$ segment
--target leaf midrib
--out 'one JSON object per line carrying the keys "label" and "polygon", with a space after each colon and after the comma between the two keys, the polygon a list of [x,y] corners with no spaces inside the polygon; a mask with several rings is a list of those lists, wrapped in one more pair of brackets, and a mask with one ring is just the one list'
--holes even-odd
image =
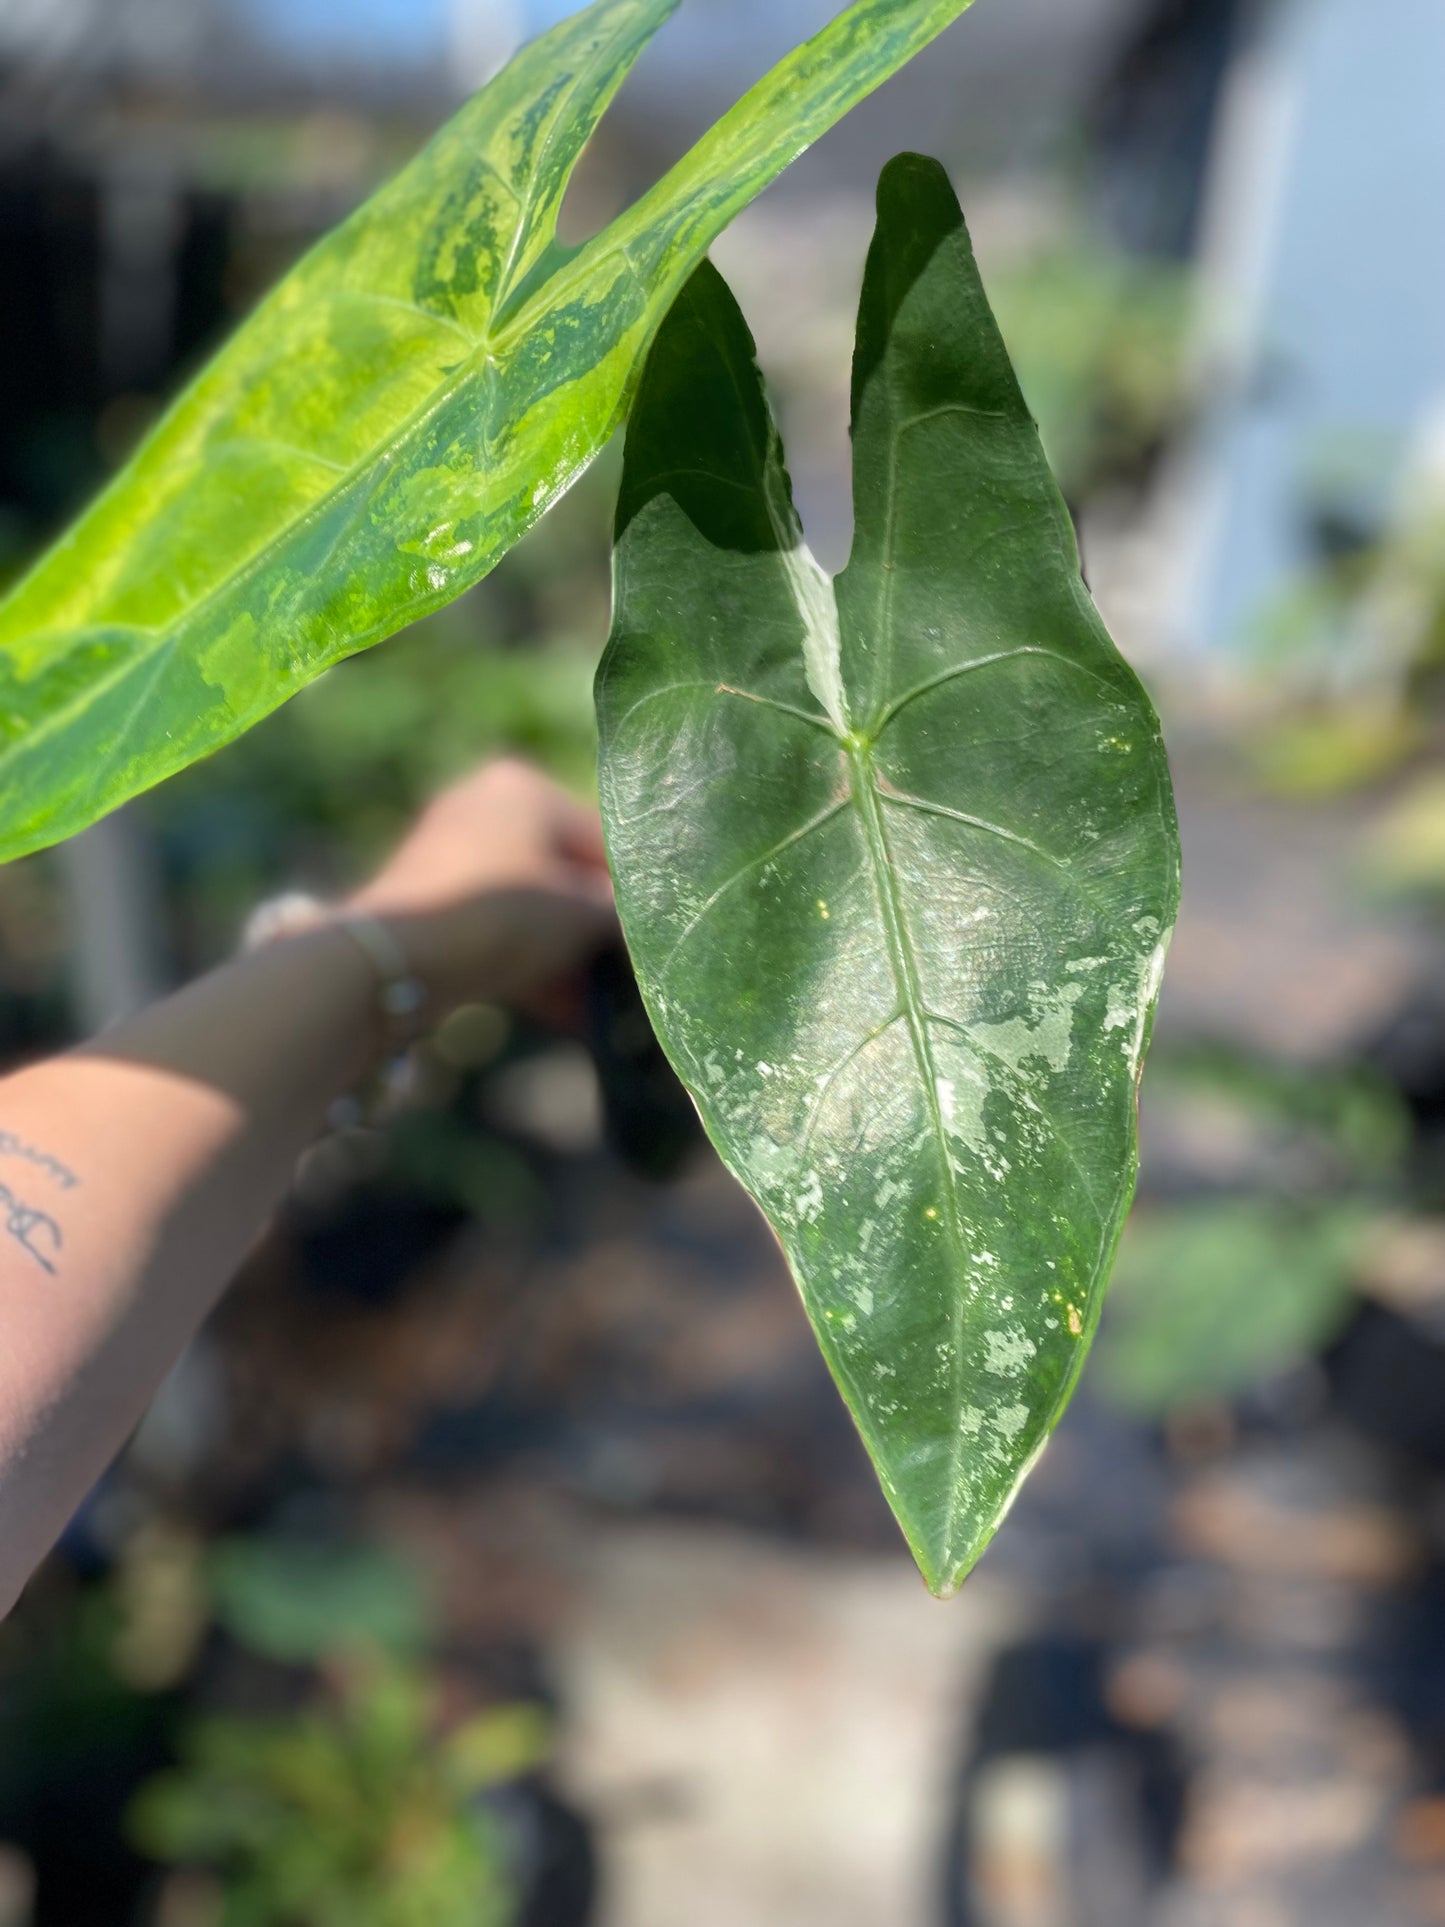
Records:
{"label": "leaf midrib", "polygon": [[[961,1021],[938,1019],[924,1000],[909,923],[883,819],[882,805],[887,799],[872,753],[878,734],[841,739],[852,775],[849,800],[857,810],[880,909],[900,1008],[864,1041],[864,1046],[902,1017],[906,1022],[941,1166],[947,1228],[958,1266],[951,1341],[950,1374],[955,1411],[962,1403],[965,1360],[962,1336],[964,1286],[969,1258],[963,1244],[962,1219],[949,1135],[938,1098],[938,1072],[929,1025],[940,1020],[959,1033],[974,1051],[991,1058]],[[1043,1109],[1039,1110],[1072,1165],[1100,1225],[1100,1246],[1089,1275],[1089,1298],[1106,1255],[1109,1227],[1117,1220],[1118,1194],[1107,1214],[1102,1214],[1069,1137]],[[964,1438],[959,1430],[949,1440],[949,1478],[945,1536],[951,1562],[959,1557],[956,1543]],[[1018,840],[1068,873],[1067,864],[1023,839]],[[972,827],[998,833],[998,827],[976,818],[966,818]]]}
{"label": "leaf midrib", "polygon": [[[247,559],[192,601],[172,624],[164,626],[96,620],[59,629],[55,634],[79,637],[90,631],[124,629],[148,639],[150,645],[136,655],[106,686],[113,687],[150,662],[156,651],[176,644],[218,602],[241,587],[385,461],[393,459],[398,448],[410,442],[472,380],[500,364],[492,348],[505,348],[528,311],[524,309],[515,322],[496,337],[482,336],[474,353],[464,358],[442,384],[400,424]],[[76,713],[91,706],[96,692],[91,686],[74,703],[50,712],[42,723],[31,728],[11,749],[0,753],[0,765],[54,736]],[[354,654],[384,633],[394,633],[413,612],[434,599],[429,594],[393,606],[384,622],[356,631],[351,638]],[[615,251],[635,280],[638,274],[624,248]]]}
{"label": "leaf midrib", "polygon": [[[956,1410],[962,1397],[963,1358],[961,1296],[969,1258],[963,1245],[956,1177],[938,1094],[938,1075],[916,959],[882,815],[881,802],[870,739],[855,739],[847,751],[853,778],[853,797],[862,825],[901,1010],[905,1018],[939,1156],[944,1194],[946,1226],[958,1265],[958,1321],[953,1330],[950,1372]],[[957,1520],[962,1434],[955,1431],[949,1447],[950,1475],[945,1543],[952,1557]]]}

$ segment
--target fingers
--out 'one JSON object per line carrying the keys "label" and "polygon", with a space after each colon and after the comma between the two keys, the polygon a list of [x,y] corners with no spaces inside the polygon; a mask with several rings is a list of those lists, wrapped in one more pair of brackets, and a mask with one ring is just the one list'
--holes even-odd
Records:
{"label": "fingers", "polygon": [[557,825],[559,843],[564,852],[575,861],[595,867],[605,867],[606,855],[600,815],[595,805],[583,804],[559,789],[555,792],[559,806]]}
{"label": "fingers", "polygon": [[517,758],[490,762],[441,793],[422,815],[390,862],[351,900],[352,908],[402,921],[415,967],[440,1001],[472,995],[525,996],[576,967],[616,935],[616,912],[597,811],[573,798],[539,770]]}
{"label": "fingers", "polygon": [[599,866],[589,863],[580,865],[572,870],[570,879],[572,887],[581,901],[593,907],[610,923],[615,923],[616,913],[613,881],[604,857]]}
{"label": "fingers", "polygon": [[594,806],[581,802],[534,765],[511,755],[490,761],[440,794],[431,810],[451,816],[494,819],[515,836],[531,830],[571,859],[596,866],[606,862],[599,814]]}
{"label": "fingers", "polygon": [[495,996],[506,1002],[531,1003],[574,972],[607,943],[616,939],[616,920],[611,905],[542,889],[503,893],[476,907],[464,936],[456,924],[440,933],[439,958],[444,974],[455,974],[461,995]]}

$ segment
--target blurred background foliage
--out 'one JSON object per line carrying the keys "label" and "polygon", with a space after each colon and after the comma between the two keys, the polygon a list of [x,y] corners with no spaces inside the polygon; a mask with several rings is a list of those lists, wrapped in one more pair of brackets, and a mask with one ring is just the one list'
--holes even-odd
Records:
{"label": "blurred background foliage", "polygon": [[990,278],[989,296],[1064,495],[1076,505],[1110,488],[1138,488],[1170,435],[1183,428],[1189,391],[1188,342],[1194,292],[1190,273],[1176,263],[1130,256],[1099,235],[1063,246],[1054,246]]}
{"label": "blurred background foliage", "polygon": [[288,1717],[221,1716],[193,1726],[181,1742],[181,1764],[143,1786],[128,1810],[130,1836],[147,1856],[195,1871],[184,1903],[199,1916],[211,1889],[217,1927],[409,1927],[420,1918],[443,1927],[506,1927],[517,1915],[504,1844],[482,1801],[485,1792],[535,1761],[536,1737],[525,1711],[483,1714],[440,1738],[435,1731],[433,1693],[423,1676],[364,1657],[336,1669],[319,1701]]}
{"label": "blurred background foliage", "polygon": [[1339,1334],[1351,1311],[1357,1259],[1370,1219],[1357,1205],[1266,1199],[1238,1199],[1141,1211],[1130,1225],[1114,1275],[1106,1328],[1094,1366],[1103,1391],[1131,1412],[1158,1418],[1192,1402],[1237,1397],[1276,1371],[1292,1367]]}

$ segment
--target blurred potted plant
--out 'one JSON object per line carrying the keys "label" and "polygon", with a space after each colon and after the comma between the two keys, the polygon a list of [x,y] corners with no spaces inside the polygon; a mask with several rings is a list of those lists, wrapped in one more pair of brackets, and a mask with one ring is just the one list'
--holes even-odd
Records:
{"label": "blurred potted plant", "polygon": [[[548,1743],[544,1716],[533,1707],[511,1707],[478,1714],[441,1736],[437,1730],[437,1691],[419,1668],[372,1654],[330,1664],[316,1700],[294,1713],[275,1717],[219,1716],[197,1722],[185,1741],[180,1765],[150,1781],[131,1806],[130,1833],[144,1852],[193,1876],[181,1886],[191,1918],[225,1927],[404,1927],[423,1919],[432,1927],[505,1927],[519,1918],[519,1885],[503,1829],[486,1804],[488,1793],[538,1763]],[[166,1898],[163,1887],[160,1920],[172,1917]]]}

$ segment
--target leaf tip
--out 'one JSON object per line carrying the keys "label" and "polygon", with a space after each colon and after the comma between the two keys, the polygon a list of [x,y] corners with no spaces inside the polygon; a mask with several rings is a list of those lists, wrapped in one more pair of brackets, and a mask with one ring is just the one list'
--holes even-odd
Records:
{"label": "leaf tip", "polygon": [[964,225],[961,207],[946,169],[936,158],[905,149],[886,162],[880,174],[876,192],[876,205],[880,220],[906,217],[911,222],[931,228],[951,229]]}
{"label": "leaf tip", "polygon": [[980,1540],[974,1540],[960,1548],[950,1540],[932,1547],[922,1544],[911,1532],[907,1535],[910,1547],[927,1591],[935,1599],[945,1603],[958,1595],[992,1537],[991,1531]]}

